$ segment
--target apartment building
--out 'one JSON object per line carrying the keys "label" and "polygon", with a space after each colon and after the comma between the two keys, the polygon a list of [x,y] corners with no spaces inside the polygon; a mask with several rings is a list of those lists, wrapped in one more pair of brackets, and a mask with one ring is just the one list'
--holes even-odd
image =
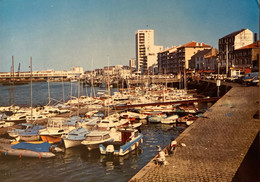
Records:
{"label": "apartment building", "polygon": [[241,30],[233,32],[219,39],[219,58],[221,65],[221,71],[227,74],[229,70],[230,66],[231,68],[235,61],[234,51],[240,48],[248,45],[253,43],[253,32],[248,29],[241,29]]}
{"label": "apartment building", "polygon": [[259,53],[260,53],[259,49],[260,43],[259,41],[255,41],[254,43],[248,45],[235,50],[234,51],[234,61],[232,62],[232,66],[229,68],[232,70],[238,70],[243,71],[246,69],[248,69],[254,71],[258,71],[259,65]]}
{"label": "apartment building", "polygon": [[201,51],[207,49],[211,49],[211,46],[204,43],[192,41],[184,45],[179,47],[177,50],[177,56],[176,56],[180,71],[182,72],[182,70],[190,68],[189,67],[189,60],[191,60],[191,57],[197,53],[199,51]]}
{"label": "apartment building", "polygon": [[136,68],[136,58],[133,58],[129,60],[129,67],[132,69],[130,70],[135,70]]}
{"label": "apartment building", "polygon": [[176,56],[177,48],[179,47],[175,46],[170,47],[172,48],[167,48],[167,49],[158,53],[158,64],[159,74],[174,73],[174,70],[178,70],[178,64],[176,64],[175,59],[176,61]]}
{"label": "apartment building", "polygon": [[196,71],[201,70],[217,70],[217,57],[218,51],[214,48],[210,48],[212,49],[206,49],[198,52],[194,55],[191,58],[191,60],[189,64],[189,68]]}
{"label": "apartment building", "polygon": [[158,54],[158,60],[159,72],[162,73],[168,73],[177,74],[181,72],[184,72],[184,69],[189,69],[189,63],[191,59],[191,57],[197,53],[199,51],[201,51],[207,49],[211,49],[211,46],[204,43],[202,43],[198,42],[192,41],[186,44],[170,48],[170,49],[163,51]]}
{"label": "apartment building", "polygon": [[157,63],[157,53],[161,51],[162,51],[163,47],[154,45],[154,30],[137,30],[136,35],[136,71],[141,73],[142,74],[146,74],[148,70],[149,67]]}

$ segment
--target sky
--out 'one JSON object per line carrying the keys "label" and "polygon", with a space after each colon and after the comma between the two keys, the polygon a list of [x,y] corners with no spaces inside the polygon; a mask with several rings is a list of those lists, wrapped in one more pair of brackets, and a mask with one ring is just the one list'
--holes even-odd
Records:
{"label": "sky", "polygon": [[203,42],[210,45],[215,48],[218,48],[218,39],[230,33],[246,28],[250,29],[253,33],[258,33],[259,29],[259,11],[258,0],[141,0],[0,0],[0,72],[9,72],[12,65],[12,56],[14,56],[14,68],[17,72],[19,63],[21,63],[21,71],[29,71],[30,57],[32,57],[32,67],[33,71],[50,69],[57,70],[70,70],[71,67],[81,66],[85,70],[91,70],[113,65],[128,65],[131,58],[135,58],[135,32],[140,29],[154,29],[155,45],[160,45],[165,48],[185,44],[191,41]]}

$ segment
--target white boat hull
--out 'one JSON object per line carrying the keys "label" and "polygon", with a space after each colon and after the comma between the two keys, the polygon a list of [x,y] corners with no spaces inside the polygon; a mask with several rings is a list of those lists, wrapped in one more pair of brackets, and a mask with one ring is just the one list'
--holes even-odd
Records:
{"label": "white boat hull", "polygon": [[176,122],[176,120],[162,120],[161,123],[164,124],[175,124]]}
{"label": "white boat hull", "polygon": [[81,142],[84,140],[71,140],[64,138],[62,138],[65,148],[70,148],[82,145]]}
{"label": "white boat hull", "polygon": [[99,141],[95,141],[89,142],[85,140],[84,140],[80,143],[86,146],[88,150],[97,149],[98,149],[100,144],[107,142],[111,142],[114,140],[112,138],[108,138],[110,139]]}
{"label": "white boat hull", "polygon": [[40,140],[40,136],[38,135],[33,135],[31,136],[27,135],[29,136],[23,135],[25,136],[19,136],[19,134],[16,140],[19,141],[39,141]]}

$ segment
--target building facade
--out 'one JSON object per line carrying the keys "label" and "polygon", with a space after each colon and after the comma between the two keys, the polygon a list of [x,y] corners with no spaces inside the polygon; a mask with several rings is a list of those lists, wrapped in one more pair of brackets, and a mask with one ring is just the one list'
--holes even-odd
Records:
{"label": "building facade", "polygon": [[235,50],[234,51],[234,62],[233,60],[232,65],[230,68],[231,72],[235,70],[238,71],[244,72],[247,70],[254,71],[258,71],[259,69],[259,57],[260,49],[259,51],[260,42],[258,41],[257,41],[253,43]]}
{"label": "building facade", "polygon": [[219,39],[219,58],[221,65],[220,64],[222,72],[228,74],[229,68],[234,64],[235,60],[234,51],[240,48],[253,43],[253,32],[248,29],[242,29],[238,31],[236,31],[223,37]]}
{"label": "building facade", "polygon": [[171,48],[161,52],[158,55],[158,63],[159,71],[160,73],[177,74],[185,71],[183,70],[185,69],[189,69],[189,63],[191,59],[191,57],[197,53],[199,51],[201,51],[207,49],[211,49],[211,46],[206,44],[192,41],[189,43]]}
{"label": "building facade", "polygon": [[200,70],[217,70],[217,57],[218,51],[216,49],[212,48],[211,49],[207,49],[200,51],[191,57],[191,60],[189,64],[189,69],[197,71]]}
{"label": "building facade", "polygon": [[192,41],[184,45],[179,47],[177,50],[177,56],[176,56],[180,71],[182,72],[182,70],[187,69],[189,69],[189,63],[191,59],[191,57],[197,53],[199,51],[201,51],[207,49],[211,49],[211,46],[200,42],[198,42]]}
{"label": "building facade", "polygon": [[133,58],[129,60],[129,66],[132,71],[134,71],[136,68],[136,64],[137,66],[136,62],[136,58]]}
{"label": "building facade", "polygon": [[166,50],[159,52],[157,56],[158,56],[158,68],[159,74],[174,73],[174,70],[176,70],[178,66],[179,65],[175,63],[176,58],[177,46],[172,46],[174,47],[168,48]]}
{"label": "building facade", "polygon": [[161,51],[163,47],[161,46],[155,46],[154,43],[154,30],[137,30],[136,35],[136,71],[141,73],[142,74],[146,74],[148,70],[149,67],[157,63],[157,53]]}

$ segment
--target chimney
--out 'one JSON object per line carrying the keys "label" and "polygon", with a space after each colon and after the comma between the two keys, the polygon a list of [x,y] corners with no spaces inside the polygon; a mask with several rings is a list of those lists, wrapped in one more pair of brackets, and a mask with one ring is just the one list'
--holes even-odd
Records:
{"label": "chimney", "polygon": [[254,33],[254,42],[257,42],[257,33]]}

